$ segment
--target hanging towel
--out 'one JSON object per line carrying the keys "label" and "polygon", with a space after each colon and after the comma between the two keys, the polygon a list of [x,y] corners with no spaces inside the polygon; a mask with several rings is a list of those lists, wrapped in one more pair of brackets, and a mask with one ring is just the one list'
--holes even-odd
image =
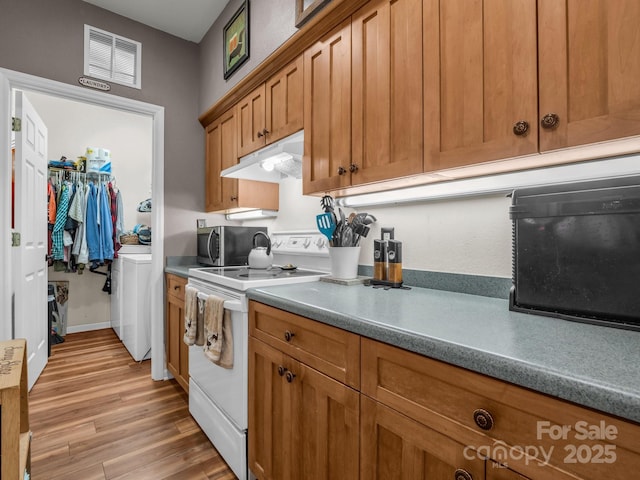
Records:
{"label": "hanging towel", "polygon": [[224,368],[233,368],[233,342],[231,318],[230,312],[224,309],[224,299],[210,294],[205,301],[205,315],[204,326],[206,341],[204,347],[204,353],[207,358],[214,363]]}
{"label": "hanging towel", "polygon": [[188,285],[185,288],[185,314],[184,319],[185,327],[185,331],[183,340],[186,345],[194,345],[196,341],[197,333],[198,300],[197,296],[198,292],[197,289]]}

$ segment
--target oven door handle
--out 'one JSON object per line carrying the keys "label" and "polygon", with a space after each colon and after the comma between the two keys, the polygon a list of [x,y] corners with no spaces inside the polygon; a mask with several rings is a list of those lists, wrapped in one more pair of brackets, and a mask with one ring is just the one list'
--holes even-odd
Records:
{"label": "oven door handle", "polygon": [[239,300],[225,300],[224,304],[224,308],[231,311],[241,311],[242,309],[242,302]]}
{"label": "oven door handle", "polygon": [[[229,299],[231,300],[225,300],[224,303],[224,308],[231,311],[242,311],[242,303],[240,300],[232,299],[234,300]],[[208,294],[199,291],[197,295],[199,299],[204,300],[208,297]]]}

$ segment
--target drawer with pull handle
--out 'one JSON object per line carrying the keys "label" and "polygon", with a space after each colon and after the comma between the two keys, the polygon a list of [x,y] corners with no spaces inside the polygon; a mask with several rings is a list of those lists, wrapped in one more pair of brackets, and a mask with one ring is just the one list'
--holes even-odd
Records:
{"label": "drawer with pull handle", "polygon": [[331,377],[354,388],[359,388],[360,382],[360,337],[344,330],[277,309],[251,300],[249,307],[249,315],[250,335]]}
{"label": "drawer with pull handle", "polygon": [[362,357],[362,393],[428,426],[446,434],[464,444],[501,457],[493,459],[508,464],[527,476],[536,472],[535,478],[542,478],[540,465],[545,462],[581,478],[604,478],[621,480],[625,477],[621,469],[612,468],[619,462],[634,471],[640,470],[640,426],[584,407],[395,347],[368,339],[362,339],[361,349]]}
{"label": "drawer with pull handle", "polygon": [[170,274],[166,274],[167,294],[176,297],[181,300],[184,300],[185,292],[185,287],[187,283],[187,279],[176,275]]}

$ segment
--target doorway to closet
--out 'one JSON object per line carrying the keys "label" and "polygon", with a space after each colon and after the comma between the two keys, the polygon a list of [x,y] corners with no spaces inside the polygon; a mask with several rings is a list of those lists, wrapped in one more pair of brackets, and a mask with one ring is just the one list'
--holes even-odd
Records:
{"label": "doorway to closet", "polygon": [[[164,236],[164,194],[163,190],[164,176],[164,108],[162,107],[108,94],[0,68],[0,145],[7,145],[7,151],[9,155],[11,112],[11,93],[14,89],[46,95],[128,113],[146,116],[151,119],[151,183],[150,188],[153,199],[153,208],[151,219],[155,241],[152,245],[153,264],[150,282],[151,340],[152,347],[151,364],[152,378],[157,381],[167,377],[164,367],[162,290],[163,286],[163,251],[162,240]],[[0,272],[1,312],[4,320],[0,321],[0,338],[11,338],[11,301],[13,272],[8,268]],[[0,212],[0,255],[11,259],[10,228],[10,208],[2,208]],[[0,193],[3,199],[10,199],[10,161],[0,167],[3,179],[0,183]]]}
{"label": "doorway to closet", "polygon": [[[48,152],[50,160],[59,160],[65,155],[67,162],[75,162],[79,156],[85,155],[85,150],[89,147],[93,149],[104,148],[110,150],[111,164],[111,183],[119,190],[123,201],[124,221],[124,231],[131,231],[136,224],[150,225],[153,229],[151,211],[139,212],[137,206],[152,196],[152,119],[148,116],[89,104],[32,91],[24,91],[28,98],[48,128]],[[62,334],[101,329],[110,327],[110,295],[107,287],[107,264],[92,272],[87,268],[70,271],[70,264],[66,262],[56,262],[48,270],[48,281],[55,284],[60,295],[56,295],[64,303],[59,305]]]}

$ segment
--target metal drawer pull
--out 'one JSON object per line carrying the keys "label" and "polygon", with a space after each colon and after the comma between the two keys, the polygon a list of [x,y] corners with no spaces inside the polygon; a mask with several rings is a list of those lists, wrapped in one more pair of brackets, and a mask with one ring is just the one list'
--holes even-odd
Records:
{"label": "metal drawer pull", "polygon": [[285,331],[284,337],[287,342],[290,342],[295,335],[294,333],[287,330],[288,331]]}
{"label": "metal drawer pull", "polygon": [[455,473],[454,474],[454,480],[473,480],[473,478],[471,474],[467,471],[463,469],[456,469]]}
{"label": "metal drawer pull", "polygon": [[278,367],[278,372],[279,376],[284,376],[284,375],[287,371],[287,370],[284,366],[280,365]]}
{"label": "metal drawer pull", "polygon": [[478,427],[484,430],[491,430],[494,425],[494,420],[490,412],[484,409],[476,409],[473,413],[473,417],[475,422]]}
{"label": "metal drawer pull", "polygon": [[295,374],[289,371],[287,371],[285,377],[288,383],[292,383],[294,379],[296,376]]}

